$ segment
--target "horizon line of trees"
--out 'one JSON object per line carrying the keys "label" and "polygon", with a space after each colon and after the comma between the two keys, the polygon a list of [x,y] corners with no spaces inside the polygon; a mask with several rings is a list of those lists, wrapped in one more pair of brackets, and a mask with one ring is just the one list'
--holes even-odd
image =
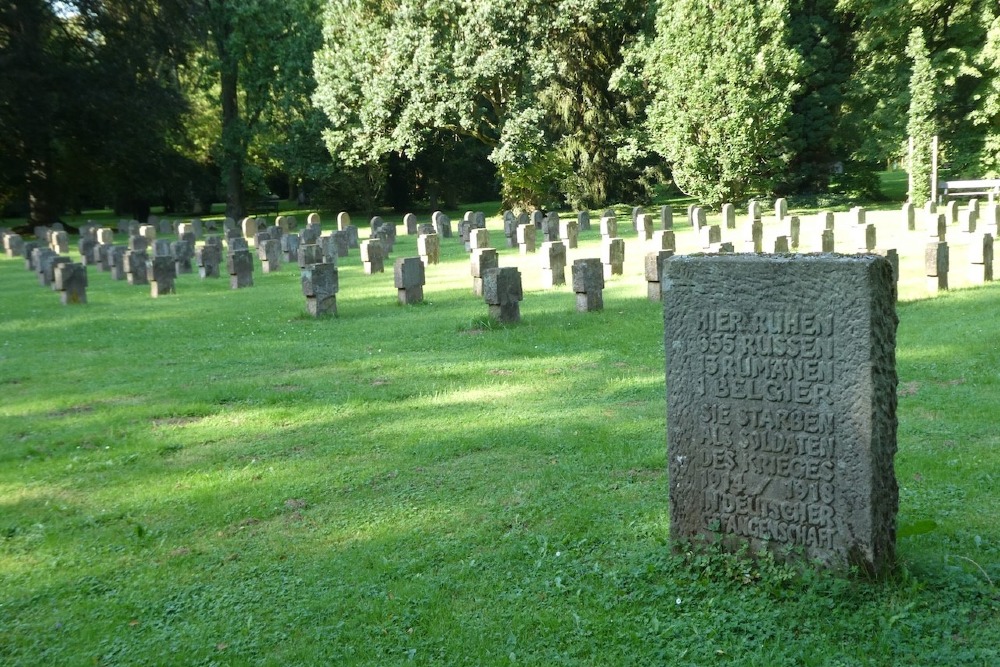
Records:
{"label": "horizon line of trees", "polygon": [[0,208],[24,213],[33,223],[53,222],[63,211],[109,205],[120,213],[144,219],[152,205],[193,214],[224,200],[227,215],[239,217],[269,193],[354,209],[435,207],[500,197],[507,205],[598,208],[616,202],[644,203],[658,185],[669,183],[710,205],[760,196],[830,193],[869,198],[878,194],[877,172],[893,161],[906,163],[908,138],[915,139],[913,202],[921,205],[930,195],[930,139],[937,134],[945,169],[953,176],[1000,177],[1000,10],[994,0],[771,0],[743,3],[710,0],[128,0],[22,0],[0,6]]}

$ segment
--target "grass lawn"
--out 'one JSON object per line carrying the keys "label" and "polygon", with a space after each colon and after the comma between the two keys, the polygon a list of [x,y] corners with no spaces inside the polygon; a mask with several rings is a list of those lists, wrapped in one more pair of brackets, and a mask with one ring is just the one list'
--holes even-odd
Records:
{"label": "grass lawn", "polygon": [[[646,300],[641,260],[645,250],[623,214],[618,225],[627,247],[625,274],[608,282],[603,313],[578,314],[570,289],[540,290],[539,258],[504,248],[500,218],[487,220],[503,265],[520,267],[525,289],[521,325],[504,327],[486,321],[486,304],[472,294],[468,257],[457,239],[442,239],[442,264],[428,268],[425,305],[398,306],[391,272],[365,276],[356,250],[340,264],[339,318],[309,319],[294,266],[264,276],[257,267],[252,288],[232,292],[227,281],[180,276],[176,294],[151,300],[148,287],[129,286],[89,267],[88,305],[67,308],[14,258],[0,262],[0,665],[27,665],[983,665],[1000,664],[1000,341],[1000,284],[961,289],[931,298],[923,274],[924,233],[904,231],[895,212],[872,212],[881,247],[897,247],[901,257],[898,351],[899,393],[899,573],[884,581],[834,576],[719,553],[671,554],[668,542],[662,307]],[[962,237],[953,236],[953,286],[970,286]],[[570,259],[599,255],[597,213]],[[810,210],[801,213],[804,251],[819,245],[818,220]],[[838,251],[854,251],[845,212],[837,216]],[[691,227],[678,223],[679,252],[700,249]],[[401,229],[393,258],[416,255],[416,241]],[[780,231],[769,219],[765,244]]]}

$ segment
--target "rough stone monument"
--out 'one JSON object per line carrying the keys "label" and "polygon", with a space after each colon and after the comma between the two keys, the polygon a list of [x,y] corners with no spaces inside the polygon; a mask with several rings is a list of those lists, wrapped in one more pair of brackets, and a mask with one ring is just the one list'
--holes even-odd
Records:
{"label": "rough stone monument", "polygon": [[897,445],[895,344],[897,323],[892,267],[884,257],[827,255],[732,256],[681,256],[668,259],[663,278],[671,541],[678,545],[707,538],[735,550],[746,544],[752,552],[768,550],[783,558],[799,558],[840,570],[856,565],[869,572],[882,573],[893,567],[898,497],[893,461]]}

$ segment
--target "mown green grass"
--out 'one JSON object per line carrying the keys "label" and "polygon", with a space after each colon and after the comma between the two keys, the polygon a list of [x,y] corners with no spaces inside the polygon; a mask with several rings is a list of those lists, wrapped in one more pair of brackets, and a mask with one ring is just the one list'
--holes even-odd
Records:
{"label": "mown green grass", "polygon": [[[342,261],[338,319],[309,319],[293,267],[256,278],[252,289],[231,291],[227,282],[180,276],[176,295],[158,298],[91,269],[87,306],[65,307],[15,260],[0,262],[0,664],[197,665],[429,664],[468,665],[992,665],[1000,661],[1000,432],[1000,337],[995,326],[1000,287],[991,285],[926,299],[916,286],[899,306],[899,573],[883,581],[839,577],[716,553],[670,554],[668,535],[662,309],[646,299],[634,234],[623,219],[620,230],[630,243],[626,275],[610,281],[602,313],[577,314],[570,290],[538,290],[536,261],[503,249],[501,264],[521,267],[526,293],[520,326],[500,326],[485,320],[485,305],[471,293],[467,256],[454,239],[443,241],[443,265],[429,267],[425,305],[397,306],[391,273],[364,276],[356,253]],[[585,235],[577,256],[596,256],[596,230]],[[394,258],[415,254],[415,240],[401,235]]]}

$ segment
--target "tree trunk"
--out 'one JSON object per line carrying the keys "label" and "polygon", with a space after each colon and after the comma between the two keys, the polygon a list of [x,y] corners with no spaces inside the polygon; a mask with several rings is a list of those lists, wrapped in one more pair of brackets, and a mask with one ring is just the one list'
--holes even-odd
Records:
{"label": "tree trunk", "polygon": [[54,201],[51,183],[49,179],[48,161],[44,159],[33,159],[30,164],[27,176],[27,185],[29,205],[29,220],[33,226],[49,225],[57,221],[58,217],[57,207]]}
{"label": "tree trunk", "polygon": [[223,177],[226,189],[226,216],[238,220],[243,217],[246,210],[243,182],[244,152],[244,142],[238,103],[238,64],[229,60],[227,53],[219,53],[222,64],[220,77],[221,91],[222,121]]}

